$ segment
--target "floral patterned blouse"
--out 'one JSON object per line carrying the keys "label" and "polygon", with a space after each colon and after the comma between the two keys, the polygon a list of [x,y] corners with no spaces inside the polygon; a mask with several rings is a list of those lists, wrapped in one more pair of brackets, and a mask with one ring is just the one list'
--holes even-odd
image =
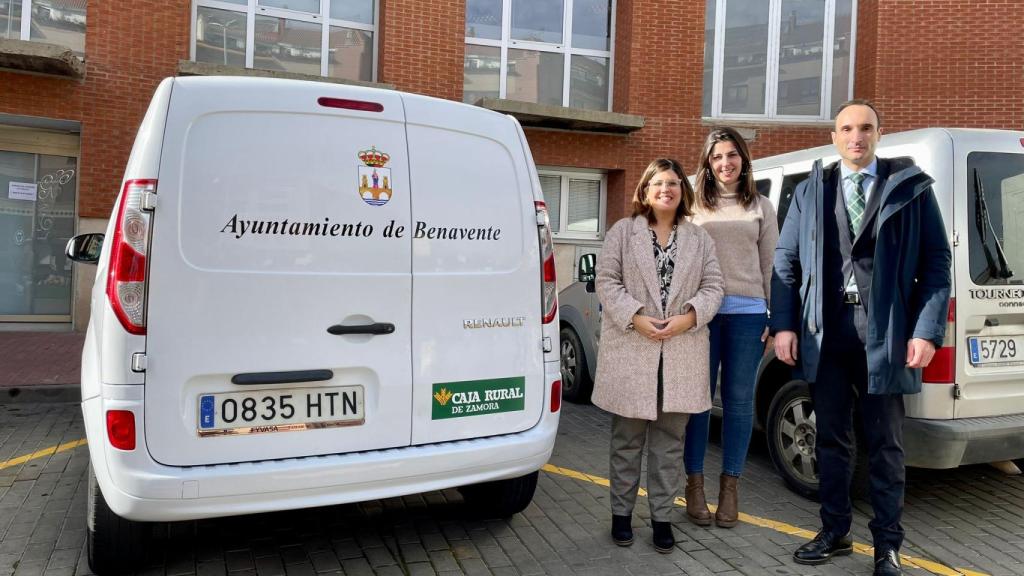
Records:
{"label": "floral patterned blouse", "polygon": [[668,297],[673,274],[677,248],[676,239],[676,226],[674,225],[671,232],[666,246],[662,247],[658,241],[656,232],[652,229],[650,229],[652,240],[657,274],[660,281],[660,293],[663,311],[667,308]]}

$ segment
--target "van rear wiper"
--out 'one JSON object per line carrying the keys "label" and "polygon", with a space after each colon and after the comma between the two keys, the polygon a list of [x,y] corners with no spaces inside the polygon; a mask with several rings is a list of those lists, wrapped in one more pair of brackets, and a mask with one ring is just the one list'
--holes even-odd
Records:
{"label": "van rear wiper", "polygon": [[[974,171],[974,185],[976,217],[975,221],[991,277],[1002,279],[1008,279],[1013,277],[1013,272],[1009,269],[1005,254],[991,220],[986,201],[980,173],[976,167]],[[992,246],[989,242],[988,235],[990,231],[995,250],[995,257],[992,253]]]}

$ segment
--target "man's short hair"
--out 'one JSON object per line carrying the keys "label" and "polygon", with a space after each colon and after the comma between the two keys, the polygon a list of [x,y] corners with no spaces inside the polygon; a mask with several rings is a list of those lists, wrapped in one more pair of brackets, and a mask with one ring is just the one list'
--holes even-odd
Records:
{"label": "man's short hair", "polygon": [[849,100],[841,104],[837,110],[835,116],[837,117],[842,111],[848,107],[857,105],[869,107],[875,114],[878,121],[878,126],[875,127],[877,128],[881,127],[882,123],[881,115],[871,100],[858,98]]}

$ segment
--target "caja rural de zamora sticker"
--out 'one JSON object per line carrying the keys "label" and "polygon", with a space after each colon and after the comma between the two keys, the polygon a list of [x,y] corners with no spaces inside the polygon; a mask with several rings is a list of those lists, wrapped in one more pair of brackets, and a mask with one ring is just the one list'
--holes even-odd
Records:
{"label": "caja rural de zamora sticker", "polygon": [[525,405],[525,377],[520,377],[440,383],[433,384],[432,419],[445,419],[523,410]]}

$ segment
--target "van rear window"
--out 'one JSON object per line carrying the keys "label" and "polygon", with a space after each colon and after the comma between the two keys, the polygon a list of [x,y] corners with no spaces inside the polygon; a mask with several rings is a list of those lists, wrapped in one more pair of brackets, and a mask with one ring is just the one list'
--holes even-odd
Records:
{"label": "van rear window", "polygon": [[809,172],[802,172],[798,173],[786,175],[782,181],[778,208],[777,206],[778,226],[781,231],[796,188],[800,183],[807,179]]}
{"label": "van rear window", "polygon": [[971,278],[975,284],[984,285],[1024,283],[1024,154],[1011,153],[975,152],[968,155],[968,188],[969,192],[968,211],[969,262]]}

